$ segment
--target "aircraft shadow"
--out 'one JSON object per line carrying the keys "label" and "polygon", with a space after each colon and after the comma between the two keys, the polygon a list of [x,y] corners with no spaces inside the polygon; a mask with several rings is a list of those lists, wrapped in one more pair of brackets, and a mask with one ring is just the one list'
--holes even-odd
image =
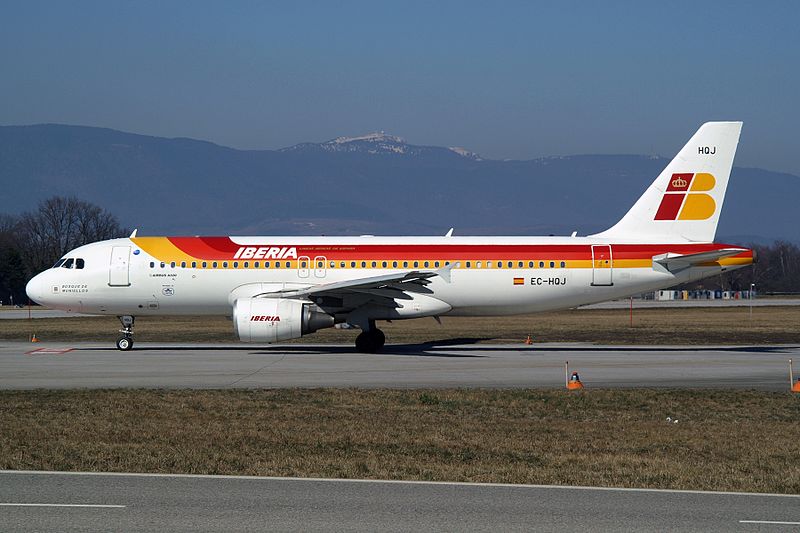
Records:
{"label": "aircraft shadow", "polygon": [[[623,353],[723,352],[776,354],[787,353],[800,347],[791,345],[779,346],[661,346],[634,347],[630,346],[577,346],[505,345],[477,344],[491,339],[487,337],[471,337],[428,341],[421,343],[387,344],[379,354],[363,354],[375,356],[415,356],[453,358],[475,358],[486,357],[486,353],[526,352],[532,355],[538,353],[606,353],[610,352]],[[207,345],[199,346],[161,345],[135,346],[132,350],[137,352],[158,351],[183,352],[202,352],[225,351],[249,352],[253,355],[296,354],[345,354],[360,353],[352,345],[293,345],[255,347],[251,345]],[[113,347],[75,347],[74,351],[110,351]],[[440,353],[436,350],[444,350],[452,347],[460,353]],[[472,354],[463,352],[481,352]]]}

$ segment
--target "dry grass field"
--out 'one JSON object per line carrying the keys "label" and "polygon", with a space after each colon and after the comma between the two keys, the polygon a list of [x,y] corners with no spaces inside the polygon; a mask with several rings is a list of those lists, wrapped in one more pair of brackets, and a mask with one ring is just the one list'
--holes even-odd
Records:
{"label": "dry grass field", "polygon": [[640,390],[580,392],[525,390],[421,390],[304,390],[153,391],[149,390],[78,391],[0,391],[0,468],[93,471],[119,471],[337,477],[589,485],[800,493],[800,397],[787,394],[749,391],[690,391]]}
{"label": "dry grass field", "polygon": [[[634,310],[634,322],[631,328],[628,309],[581,309],[512,317],[474,318],[443,317],[441,326],[432,319],[419,319],[380,324],[390,343],[420,343],[461,339],[471,342],[521,342],[529,333],[536,342],[588,342],[609,344],[800,344],[800,306],[754,308],[751,321],[747,307],[646,309]],[[78,317],[67,318],[24,320],[0,320],[0,340],[27,340],[32,332],[45,341],[105,341],[113,344],[120,323],[113,317]],[[136,340],[156,342],[235,342],[232,320],[224,317],[139,317],[136,322]],[[312,343],[352,343],[359,330],[326,329],[294,341]]]}

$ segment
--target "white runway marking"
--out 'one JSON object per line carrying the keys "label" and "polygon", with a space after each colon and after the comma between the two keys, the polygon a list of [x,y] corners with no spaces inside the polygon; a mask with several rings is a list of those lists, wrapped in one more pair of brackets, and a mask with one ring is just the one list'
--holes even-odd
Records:
{"label": "white runway marking", "polygon": [[126,508],[126,505],[115,505],[93,504],[67,504],[45,503],[0,503],[0,507],[45,507],[68,508]]}
{"label": "white runway marking", "polygon": [[53,471],[0,470],[0,474],[86,476],[145,477],[180,478],[245,480],[260,480],[298,482],[355,483],[458,486],[473,487],[519,488],[540,489],[627,492],[694,494],[730,496],[754,496],[799,499],[800,494],[765,493],[676,489],[666,489],[623,487],[603,487],[585,486],[494,483],[405,480],[360,479],[356,478],[319,478],[297,477],[223,475],[207,474],[130,473],[124,472],[87,472]]}
{"label": "white runway marking", "polygon": [[739,523],[746,524],[757,524],[778,525],[800,525],[800,522],[784,521],[757,520],[739,520]]}

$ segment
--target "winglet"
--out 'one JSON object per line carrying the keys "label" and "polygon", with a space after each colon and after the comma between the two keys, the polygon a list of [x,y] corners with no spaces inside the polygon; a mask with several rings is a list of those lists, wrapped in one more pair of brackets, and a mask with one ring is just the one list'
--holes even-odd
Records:
{"label": "winglet", "polygon": [[451,275],[452,269],[460,265],[460,262],[455,262],[434,271],[434,273],[443,279],[447,284],[451,283]]}

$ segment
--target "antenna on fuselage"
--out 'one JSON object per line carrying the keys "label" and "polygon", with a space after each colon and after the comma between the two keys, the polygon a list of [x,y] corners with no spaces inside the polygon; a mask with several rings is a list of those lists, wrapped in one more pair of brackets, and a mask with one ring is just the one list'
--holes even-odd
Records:
{"label": "antenna on fuselage", "polygon": [[446,232],[445,237],[452,237],[454,230],[455,229],[451,227],[447,233]]}
{"label": "antenna on fuselage", "polygon": [[134,229],[129,238],[135,238],[137,236],[138,228]]}

